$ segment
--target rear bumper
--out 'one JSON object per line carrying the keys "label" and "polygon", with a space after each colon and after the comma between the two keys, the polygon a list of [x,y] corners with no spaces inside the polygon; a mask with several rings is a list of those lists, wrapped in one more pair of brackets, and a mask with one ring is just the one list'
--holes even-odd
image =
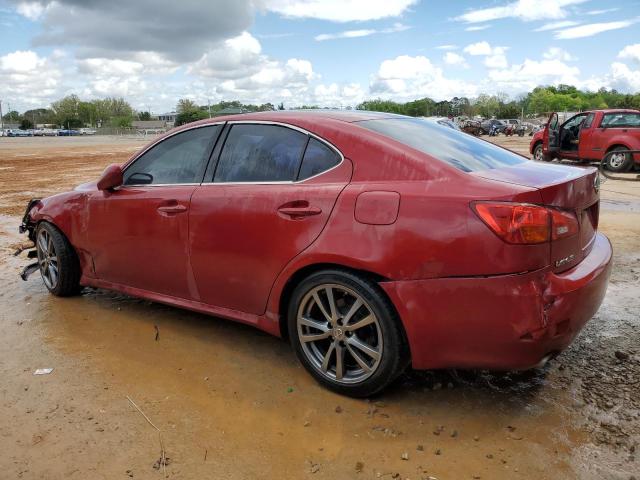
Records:
{"label": "rear bumper", "polygon": [[596,313],[605,295],[611,268],[612,248],[608,239],[598,232],[591,252],[580,264],[560,274],[555,274],[547,269],[529,273],[488,277],[453,278],[387,282],[381,284],[398,310],[408,336],[414,369],[447,368],[481,368],[502,370],[525,369],[536,366],[547,356],[560,352],[568,346],[590,318]]}

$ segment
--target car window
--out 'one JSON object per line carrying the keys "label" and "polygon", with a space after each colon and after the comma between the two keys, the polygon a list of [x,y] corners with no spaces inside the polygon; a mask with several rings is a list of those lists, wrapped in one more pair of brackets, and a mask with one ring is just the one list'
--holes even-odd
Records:
{"label": "car window", "polygon": [[272,181],[293,181],[296,177],[305,145],[307,141],[307,135],[296,130],[282,126],[274,125],[250,124],[237,124],[232,126],[221,153],[214,177],[214,182],[249,182]]}
{"label": "car window", "polygon": [[640,127],[640,113],[624,112],[618,113],[608,113],[604,115],[601,123],[601,127],[613,128],[620,127],[618,128],[629,127]]}
{"label": "car window", "polygon": [[325,144],[314,138],[310,138],[306,149],[304,155],[298,178],[298,180],[303,180],[323,172],[339,164],[340,162],[340,156],[333,150]]}
{"label": "car window", "polygon": [[222,128],[221,124],[187,130],[173,135],[161,141],[139,157],[124,171],[124,185],[147,184],[168,184],[197,183],[201,181],[211,148]]}
{"label": "car window", "polygon": [[355,122],[360,126],[391,138],[410,147],[444,161],[461,170],[467,172],[477,171],[515,165],[526,162],[524,158],[509,151],[460,131],[441,126],[436,123],[412,118],[389,118],[378,120],[368,120]]}
{"label": "car window", "polygon": [[585,129],[590,128],[593,122],[595,116],[594,113],[590,113],[585,120],[582,125],[581,128]]}
{"label": "car window", "polygon": [[563,124],[562,127],[564,129],[568,129],[574,127],[578,125],[583,121],[584,121],[585,117],[584,115],[578,115],[573,117]]}

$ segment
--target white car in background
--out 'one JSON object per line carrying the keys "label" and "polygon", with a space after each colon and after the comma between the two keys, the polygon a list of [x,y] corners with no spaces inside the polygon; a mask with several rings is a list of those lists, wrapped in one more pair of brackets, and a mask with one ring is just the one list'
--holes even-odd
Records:
{"label": "white car in background", "polygon": [[90,128],[81,128],[79,129],[80,135],[95,135],[97,132],[97,130]]}

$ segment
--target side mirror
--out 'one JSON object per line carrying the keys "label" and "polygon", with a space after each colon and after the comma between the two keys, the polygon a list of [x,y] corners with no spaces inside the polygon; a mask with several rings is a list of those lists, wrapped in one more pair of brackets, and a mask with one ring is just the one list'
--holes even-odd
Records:
{"label": "side mirror", "polygon": [[118,164],[112,164],[105,169],[98,182],[97,185],[98,190],[104,191],[107,190],[111,190],[123,184],[123,172],[121,166]]}

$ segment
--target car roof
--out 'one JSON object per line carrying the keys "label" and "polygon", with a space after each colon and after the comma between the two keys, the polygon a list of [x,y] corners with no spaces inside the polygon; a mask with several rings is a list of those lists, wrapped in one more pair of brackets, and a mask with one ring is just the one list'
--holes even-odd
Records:
{"label": "car roof", "polygon": [[299,110],[268,111],[227,115],[214,117],[197,122],[202,124],[213,123],[217,123],[223,121],[235,121],[252,120],[282,122],[308,121],[321,123],[326,120],[334,120],[350,123],[366,120],[389,118],[400,118],[405,116],[383,112],[376,112],[360,110],[343,110],[321,109],[303,109]]}
{"label": "car roof", "polygon": [[640,112],[640,110],[634,109],[615,108],[613,109],[600,109],[588,110],[581,113],[585,113],[596,112],[611,113],[636,113]]}

